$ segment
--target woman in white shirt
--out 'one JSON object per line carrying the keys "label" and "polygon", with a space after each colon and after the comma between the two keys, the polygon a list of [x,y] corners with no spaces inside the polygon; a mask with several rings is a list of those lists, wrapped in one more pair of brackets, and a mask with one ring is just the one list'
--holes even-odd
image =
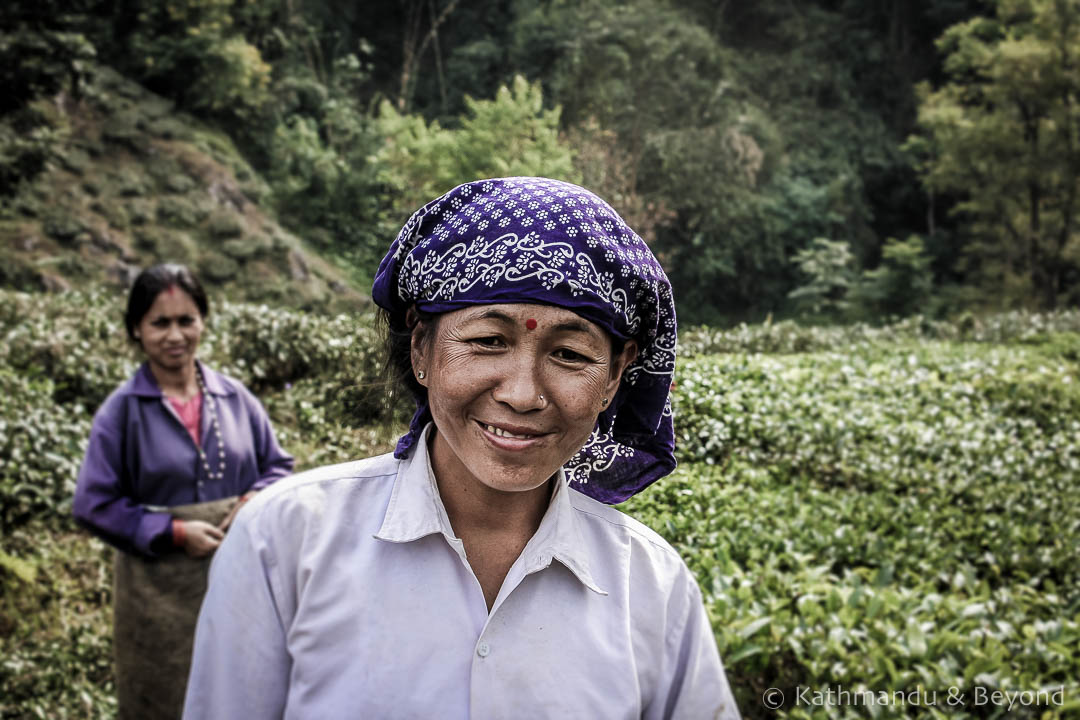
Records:
{"label": "woman in white shirt", "polygon": [[389,365],[416,398],[417,412],[393,454],[303,473],[260,494],[242,511],[215,558],[196,636],[185,718],[473,717],[738,718],[698,588],[683,561],[659,535],[611,507],[674,469],[674,440],[668,394],[674,368],[675,320],[670,284],[649,249],[607,204],[581,187],[541,178],[508,178],[463,184],[417,211],[402,230],[380,267],[372,294],[387,319]]}

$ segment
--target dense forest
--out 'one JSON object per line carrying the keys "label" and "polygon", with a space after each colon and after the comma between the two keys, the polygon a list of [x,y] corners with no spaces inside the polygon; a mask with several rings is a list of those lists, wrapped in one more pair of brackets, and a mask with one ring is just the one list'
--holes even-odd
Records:
{"label": "dense forest", "polygon": [[831,321],[872,320],[918,313],[935,316],[1013,308],[1054,309],[1080,300],[1080,242],[1077,238],[1080,105],[1080,3],[1058,0],[826,0],[563,2],[556,0],[404,0],[392,3],[347,3],[328,0],[14,0],[0,9],[0,220],[7,234],[26,209],[17,196],[45,169],[94,101],[92,80],[107,66],[231,137],[245,160],[270,184],[266,203],[289,230],[349,271],[361,292],[382,252],[411,209],[460,182],[483,176],[539,173],[579,182],[607,198],[652,245],[673,278],[683,321],[721,323],[777,316]]}

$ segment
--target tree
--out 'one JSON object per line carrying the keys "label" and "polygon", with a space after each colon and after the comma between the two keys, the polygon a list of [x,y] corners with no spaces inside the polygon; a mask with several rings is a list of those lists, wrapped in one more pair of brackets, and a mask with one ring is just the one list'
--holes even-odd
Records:
{"label": "tree", "polygon": [[[413,0],[402,4],[406,9],[406,20],[402,40],[402,64],[399,93],[397,102],[399,110],[404,111],[408,109],[410,97],[414,89],[416,71],[420,61],[429,45],[433,46],[442,105],[446,106],[446,88],[438,37],[438,29],[447,19],[459,3],[459,0],[451,0],[436,14],[434,1]],[[422,32],[422,19],[425,14],[430,14],[430,26],[426,32]]]}
{"label": "tree", "polygon": [[540,83],[531,84],[519,75],[509,87],[501,87],[493,100],[466,99],[467,114],[457,129],[442,128],[436,120],[429,124],[420,116],[400,114],[389,101],[382,102],[376,124],[385,141],[375,158],[383,183],[393,190],[395,211],[405,215],[459,184],[481,178],[523,175],[539,175],[573,182],[580,180],[572,162],[572,152],[559,140],[559,108],[544,110]]}
{"label": "tree", "polygon": [[795,262],[809,281],[788,293],[788,297],[805,305],[812,315],[842,315],[848,308],[847,293],[855,282],[854,257],[847,242],[818,237],[813,240],[809,246],[799,251],[794,258]]}
{"label": "tree", "polygon": [[271,77],[271,67],[263,59],[259,50],[244,38],[243,27],[237,27],[237,16],[243,13],[252,14],[251,8],[237,7],[233,0],[178,0],[164,4],[153,0],[126,0],[113,12],[113,30],[116,37],[109,42],[112,52],[105,55],[154,91],[176,100],[183,107],[206,114],[237,120],[249,120],[268,98],[267,90]]}
{"label": "tree", "polygon": [[922,310],[927,303],[933,288],[933,278],[930,266],[931,260],[926,254],[924,244],[920,237],[912,236],[903,242],[890,237],[884,246],[880,265],[876,268],[863,271],[862,276],[849,295],[852,304],[858,308],[857,313],[872,317],[907,316]]}
{"label": "tree", "polygon": [[82,95],[89,68],[96,54],[96,49],[85,33],[85,12],[93,8],[94,0],[81,0],[65,3],[54,0],[17,0],[0,5],[0,113],[0,198],[14,194],[21,183],[31,179],[44,169],[48,160],[69,130],[62,113],[56,111],[56,105],[73,105]]}
{"label": "tree", "polygon": [[966,256],[970,267],[999,291],[1004,285],[1012,302],[1031,302],[1050,309],[1077,297],[1080,206],[1080,38],[1080,4],[1072,0],[1001,0],[993,17],[977,17],[949,28],[937,44],[946,57],[945,70],[949,80],[936,90],[921,85],[920,135],[910,139],[907,147],[921,157],[923,181],[932,192],[958,194],[963,200],[956,206],[973,241]]}

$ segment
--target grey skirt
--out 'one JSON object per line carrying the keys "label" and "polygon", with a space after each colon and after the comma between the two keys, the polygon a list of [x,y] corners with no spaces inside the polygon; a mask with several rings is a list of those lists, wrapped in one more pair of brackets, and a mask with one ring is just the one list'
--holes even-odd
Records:
{"label": "grey skirt", "polygon": [[[122,720],[175,720],[181,717],[197,617],[207,585],[207,577],[211,556],[195,559],[179,552],[151,559],[116,550],[114,561],[114,650],[118,716]],[[219,524],[239,500],[235,496],[210,502],[154,509],[168,512],[175,518]]]}

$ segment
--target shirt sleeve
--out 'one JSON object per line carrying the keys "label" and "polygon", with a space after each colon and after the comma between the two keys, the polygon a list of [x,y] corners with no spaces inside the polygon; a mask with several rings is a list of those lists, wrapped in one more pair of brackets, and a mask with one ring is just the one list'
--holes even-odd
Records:
{"label": "shirt sleeve", "polygon": [[721,720],[739,720],[740,716],[724,671],[700,592],[689,570],[684,569],[681,585],[674,588],[669,605],[669,623],[665,643],[660,686],[657,694],[642,716],[650,719],[691,720],[698,718],[715,718]]}
{"label": "shirt sleeve", "polygon": [[229,720],[246,717],[264,719],[281,718],[285,710],[291,665],[286,645],[285,629],[272,590],[270,575],[274,568],[269,561],[269,549],[255,540],[250,514],[237,517],[237,522],[214,555],[209,575],[208,591],[203,601],[195,634],[191,668],[187,687],[183,718],[202,720]]}
{"label": "shirt sleeve", "polygon": [[171,515],[146,510],[129,496],[124,486],[122,433],[118,431],[107,407],[94,419],[87,451],[78,476],[73,503],[73,514],[79,523],[107,542],[122,550],[153,557],[172,545]]}
{"label": "shirt sleeve", "polygon": [[294,458],[280,447],[270,422],[268,415],[259,400],[245,388],[244,397],[249,406],[255,447],[258,458],[259,478],[250,489],[258,491],[291,474],[294,466]]}

